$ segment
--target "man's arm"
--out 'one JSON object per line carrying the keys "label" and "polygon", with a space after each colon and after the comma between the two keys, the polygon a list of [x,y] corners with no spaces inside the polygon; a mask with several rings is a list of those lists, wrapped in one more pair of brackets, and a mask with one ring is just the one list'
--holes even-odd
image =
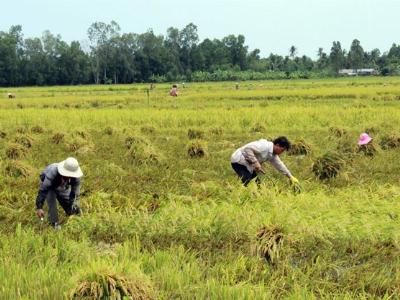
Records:
{"label": "man's arm", "polygon": [[75,207],[80,208],[80,184],[81,182],[79,178],[73,178],[71,181],[71,190],[69,198],[70,201],[73,202],[72,206]]}
{"label": "man's arm", "polygon": [[273,166],[276,169],[283,174],[289,178],[293,177],[293,176],[289,170],[281,160],[278,155],[273,155],[273,157],[270,161],[270,162]]}
{"label": "man's arm", "polygon": [[38,209],[42,209],[44,204],[44,202],[50,189],[52,184],[51,180],[45,176],[43,174],[44,178],[40,185],[38,193],[36,200],[36,208]]}

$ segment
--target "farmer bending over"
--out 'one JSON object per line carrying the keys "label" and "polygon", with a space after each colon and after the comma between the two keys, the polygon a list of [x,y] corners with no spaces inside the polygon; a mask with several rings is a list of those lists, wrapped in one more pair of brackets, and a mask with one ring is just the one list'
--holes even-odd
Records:
{"label": "farmer bending over", "polygon": [[252,179],[257,177],[258,172],[265,174],[261,164],[266,161],[270,163],[279,171],[288,177],[292,184],[298,185],[299,183],[297,179],[292,175],[288,169],[280,159],[279,155],[290,148],[290,143],[286,137],[282,136],[277,138],[272,142],[265,139],[261,139],[247,144],[236,150],[231,157],[231,163],[232,167],[239,177],[244,185],[245,187]]}
{"label": "farmer bending over", "polygon": [[44,213],[43,209],[44,201],[47,200],[48,208],[48,217],[49,221],[55,228],[59,229],[58,221],[57,200],[66,213],[67,215],[80,214],[79,196],[80,190],[80,178],[83,174],[79,166],[78,161],[74,158],[70,157],[59,163],[55,163],[48,165],[40,175],[40,185],[36,201],[37,216],[42,219],[44,218]]}

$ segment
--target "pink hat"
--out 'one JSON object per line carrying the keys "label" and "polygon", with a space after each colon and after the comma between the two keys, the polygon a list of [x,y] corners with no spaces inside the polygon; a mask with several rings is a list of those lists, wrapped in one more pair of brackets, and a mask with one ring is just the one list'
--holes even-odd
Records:
{"label": "pink hat", "polygon": [[362,133],[359,138],[358,143],[358,145],[365,145],[369,143],[372,139],[367,133]]}

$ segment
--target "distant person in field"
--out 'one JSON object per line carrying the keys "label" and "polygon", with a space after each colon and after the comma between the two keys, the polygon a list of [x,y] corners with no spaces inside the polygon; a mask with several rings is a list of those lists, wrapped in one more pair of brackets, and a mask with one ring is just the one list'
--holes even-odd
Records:
{"label": "distant person in field", "polygon": [[[294,177],[282,161],[280,160],[279,155],[290,149],[290,143],[286,137],[282,136],[277,138],[272,142],[265,139],[261,139],[247,144],[236,150],[231,157],[231,163],[232,167],[241,180],[244,186],[247,186],[252,179],[256,178],[258,173],[266,174],[261,165],[266,161],[267,161],[276,169],[289,178],[292,184],[298,185],[299,181]],[[255,182],[259,183],[258,177]]]}
{"label": "distant person in field", "polygon": [[371,143],[373,139],[373,138],[368,135],[368,133],[362,133],[359,138],[358,142],[358,146],[360,147],[365,146]]}
{"label": "distant person in field", "polygon": [[36,201],[37,216],[43,220],[45,214],[43,208],[45,200],[47,200],[48,210],[48,219],[51,225],[59,229],[58,221],[57,200],[67,215],[79,215],[81,211],[79,202],[81,178],[83,174],[77,160],[72,157],[70,157],[61,162],[48,165],[42,172],[40,175],[40,185]]}
{"label": "distant person in field", "polygon": [[178,89],[176,84],[174,84],[171,89],[170,92],[170,96],[177,97],[178,95]]}

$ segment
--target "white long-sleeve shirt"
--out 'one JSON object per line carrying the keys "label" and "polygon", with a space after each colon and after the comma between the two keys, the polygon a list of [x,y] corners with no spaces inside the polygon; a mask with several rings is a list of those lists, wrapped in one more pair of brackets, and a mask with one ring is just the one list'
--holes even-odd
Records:
{"label": "white long-sleeve shirt", "polygon": [[267,160],[272,166],[283,174],[289,177],[293,177],[291,173],[285,165],[280,159],[278,155],[273,154],[273,143],[264,139],[261,139],[256,141],[249,143],[238,149],[232,154],[231,159],[231,163],[238,163],[245,166],[252,173],[254,170],[254,165],[257,161],[261,164]]}

